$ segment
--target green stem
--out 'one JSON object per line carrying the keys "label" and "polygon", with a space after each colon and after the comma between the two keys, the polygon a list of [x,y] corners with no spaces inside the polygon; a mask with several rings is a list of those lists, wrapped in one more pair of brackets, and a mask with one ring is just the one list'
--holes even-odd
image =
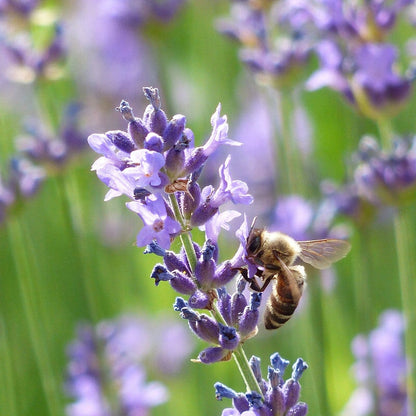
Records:
{"label": "green stem", "polygon": [[170,193],[169,197],[174,214],[176,219],[181,226],[183,231],[180,237],[182,244],[191,267],[192,271],[194,271],[197,263],[197,259],[190,232],[186,230],[186,224],[181,212],[179,205],[174,193]]}
{"label": "green stem", "polygon": [[248,391],[253,392],[255,391],[259,393],[263,399],[260,387],[257,381],[251,368],[248,360],[244,350],[241,344],[233,352],[233,357],[236,363]]}
{"label": "green stem", "polygon": [[413,231],[415,226],[411,209],[407,208],[399,211],[395,218],[394,225],[398,263],[401,294],[404,314],[406,322],[405,341],[405,348],[407,361],[407,377],[408,411],[408,415],[412,414],[411,409],[416,409],[416,402],[414,380],[416,380],[416,366],[410,362],[416,358],[416,309],[414,305],[414,299],[416,291],[416,275],[415,277],[416,263],[415,257],[416,249],[416,244]]}
{"label": "green stem", "polygon": [[386,118],[379,118],[377,121],[377,126],[379,131],[381,143],[382,148],[386,151],[390,149],[391,148],[392,140],[393,142],[394,132],[393,127],[390,119]]}
{"label": "green stem", "polygon": [[44,326],[45,318],[41,310],[40,303],[40,289],[36,286],[40,279],[39,269],[34,257],[29,255],[33,253],[33,249],[30,238],[31,233],[27,230],[23,230],[21,225],[15,218],[11,218],[8,222],[9,231],[8,235],[13,254],[17,277],[25,315],[35,358],[50,415],[55,415],[60,414],[61,410],[59,383],[57,383],[53,371],[48,352],[48,347],[44,336],[45,332]]}

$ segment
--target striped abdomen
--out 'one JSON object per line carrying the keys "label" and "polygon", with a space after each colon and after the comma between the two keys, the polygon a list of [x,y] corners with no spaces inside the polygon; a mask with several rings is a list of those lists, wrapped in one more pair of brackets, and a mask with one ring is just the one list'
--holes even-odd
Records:
{"label": "striped abdomen", "polygon": [[266,329],[277,329],[287,322],[293,314],[299,302],[302,293],[304,281],[304,277],[299,274],[293,269],[291,278],[287,279],[284,273],[280,272],[277,277],[277,281],[274,285],[264,313],[264,322]]}

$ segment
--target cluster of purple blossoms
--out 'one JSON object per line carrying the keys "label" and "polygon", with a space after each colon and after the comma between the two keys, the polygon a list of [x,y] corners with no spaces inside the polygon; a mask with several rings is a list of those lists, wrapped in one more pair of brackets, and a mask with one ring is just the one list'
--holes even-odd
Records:
{"label": "cluster of purple blossoms", "polygon": [[327,86],[341,93],[366,116],[374,119],[396,114],[410,94],[413,74],[403,75],[398,73],[395,68],[398,60],[398,51],[396,47],[386,41],[386,36],[394,27],[398,16],[405,8],[411,4],[412,0],[399,0],[391,2],[376,0],[357,3],[352,2],[346,3],[341,0],[329,0],[327,1],[316,1],[305,6],[308,10],[312,20],[320,32],[317,36],[316,52],[320,60],[321,68],[312,75],[307,83],[307,88],[313,90]]}
{"label": "cluster of purple blossoms", "polygon": [[197,181],[206,160],[221,144],[238,145],[239,143],[227,138],[228,126],[226,116],[220,116],[220,104],[211,118],[212,134],[203,146],[193,147],[193,132],[186,125],[186,117],[178,114],[168,120],[165,113],[160,107],[160,98],[157,88],[144,88],[145,95],[152,102],[147,106],[142,119],[135,117],[127,101],[122,101],[118,109],[128,123],[127,131],[110,131],[104,134],[92,134],[88,139],[91,148],[103,156],[94,162],[92,169],[96,171],[97,175],[110,189],[107,193],[105,200],[124,194],[132,200],[125,205],[142,219],[144,226],[137,236],[137,246],[146,246],[155,240],[162,249],[168,249],[172,239],[182,232],[190,231],[193,227],[204,226],[208,238],[215,245],[220,227],[226,227],[227,222],[239,214],[234,211],[219,212],[219,207],[228,202],[250,204],[252,200],[245,182],[231,179],[229,171],[230,158],[219,168],[220,184],[216,189],[210,185],[201,189]]}
{"label": "cluster of purple blossoms", "polygon": [[[5,64],[4,70],[8,79],[17,82],[26,83],[30,83],[42,78],[46,78],[50,80],[59,78],[62,74],[59,64],[66,56],[66,48],[64,40],[62,24],[59,22],[54,22],[53,26],[48,27],[49,33],[48,40],[45,44],[39,45],[34,45],[30,30],[33,23],[31,18],[38,5],[38,1],[32,1],[18,2],[17,1],[5,1],[0,4],[0,53]],[[14,23],[17,16],[24,24],[17,25]],[[16,32],[16,26],[23,27],[22,31]]]}
{"label": "cluster of purple blossoms", "polygon": [[361,140],[358,151],[355,156],[355,167],[352,180],[340,189],[330,184],[326,184],[324,191],[337,213],[353,218],[358,223],[366,223],[385,207],[399,207],[415,200],[416,194],[416,138],[399,138],[394,141],[392,150],[387,152],[382,150],[375,139],[369,136],[365,136]]}
{"label": "cluster of purple blossoms", "polygon": [[256,392],[245,393],[238,393],[226,386],[220,383],[215,383],[216,395],[217,399],[230,398],[233,402],[233,408],[223,409],[222,416],[260,416],[264,415],[283,416],[302,416],[307,414],[308,408],[306,404],[298,401],[299,399],[301,387],[299,383],[299,379],[307,368],[307,364],[300,358],[294,364],[291,378],[285,381],[283,377],[285,370],[290,362],[282,358],[278,353],[273,353],[270,358],[271,365],[268,368],[267,380],[262,378],[260,366],[260,359],[252,355],[250,361],[250,365],[260,386],[261,394]]}
{"label": "cluster of purple blossoms", "polygon": [[85,134],[80,128],[78,121],[81,108],[79,104],[73,102],[67,108],[56,137],[50,135],[33,123],[26,125],[26,134],[17,137],[15,141],[16,153],[10,158],[9,167],[6,178],[0,178],[0,223],[4,220],[7,214],[16,211],[25,200],[35,194],[48,175],[62,171],[70,160],[84,150],[86,145]]}
{"label": "cluster of purple blossoms", "polygon": [[[85,324],[78,328],[77,337],[68,347],[69,362],[67,368],[66,391],[75,401],[66,407],[67,416],[113,416],[122,414],[127,416],[148,415],[151,408],[165,402],[168,398],[168,391],[160,382],[146,382],[146,371],[143,362],[157,364],[160,371],[167,374],[178,371],[190,352],[192,344],[181,327],[170,323],[169,327],[158,321],[151,324],[149,320],[131,314],[112,321],[103,321],[95,327]],[[165,348],[169,344],[169,351]]]}
{"label": "cluster of purple blossoms", "polygon": [[[247,266],[248,262],[244,255],[248,229],[246,218],[236,233],[241,243],[233,258],[217,264],[219,255],[217,242],[221,228],[229,229],[228,223],[241,214],[233,209],[220,212],[220,207],[228,202],[244,204],[252,203],[252,199],[244,182],[232,179],[229,171],[230,159],[229,155],[219,169],[220,185],[215,188],[211,184],[201,189],[197,181],[207,159],[221,144],[238,145],[227,137],[228,125],[225,116],[220,116],[220,105],[211,119],[212,132],[207,142],[200,147],[193,147],[193,132],[184,126],[186,121],[184,115],[175,115],[169,122],[160,107],[160,99],[157,89],[145,87],[144,91],[151,103],[146,109],[142,119],[135,118],[128,103],[122,101],[119,110],[129,122],[127,132],[117,131],[91,135],[88,140],[92,148],[103,155],[93,163],[92,168],[100,179],[110,188],[105,199],[124,194],[132,200],[125,204],[142,219],[144,225],[137,236],[137,246],[146,246],[145,253],[153,253],[163,258],[163,264],[156,264],[151,274],[157,286],[162,280],[168,282],[174,290],[189,297],[188,302],[179,297],[174,306],[188,322],[192,330],[201,338],[216,345],[201,353],[199,358],[203,362],[208,363],[230,358],[232,352],[244,341],[256,333],[261,295],[253,294],[249,303],[242,293],[246,284],[243,280],[238,283],[237,293],[231,297],[223,287],[235,277],[241,267]],[[204,228],[206,239],[203,247],[192,241],[193,260],[184,248],[178,255],[169,249],[172,239],[182,233],[187,233],[194,227]],[[199,313],[193,309],[206,309],[213,312],[216,299],[223,322]],[[254,274],[255,266],[250,263],[250,275]]]}
{"label": "cluster of purple blossoms", "polygon": [[342,416],[366,416],[370,415],[385,416],[403,416],[412,414],[408,406],[406,386],[407,366],[404,354],[403,337],[405,324],[402,314],[395,310],[387,310],[380,316],[379,326],[367,336],[359,335],[353,340],[352,349],[357,360],[353,368],[356,379],[359,385],[352,395],[349,401],[341,413]]}
{"label": "cluster of purple blossoms", "polygon": [[303,29],[303,24],[298,20],[292,19],[288,10],[289,5],[284,1],[277,1],[253,2],[249,0],[232,3],[230,17],[221,19],[217,23],[218,30],[225,35],[236,41],[241,45],[240,58],[254,74],[260,83],[275,86],[293,85],[299,74],[305,67],[311,55],[311,44]]}
{"label": "cluster of purple blossoms", "polygon": [[[257,334],[257,325],[259,318],[259,309],[261,301],[261,293],[251,293],[250,303],[243,293],[247,283],[241,277],[237,283],[237,290],[231,296],[224,287],[217,289],[218,300],[217,304],[218,310],[224,320],[224,324],[204,313],[199,313],[190,306],[191,303],[198,303],[194,293],[188,302],[178,296],[174,305],[175,310],[179,311],[182,318],[187,320],[191,331],[199,338],[211,344],[211,345],[200,352],[197,361],[208,364],[220,361],[226,361],[230,359],[233,351],[240,345],[250,338]],[[195,306],[201,308],[211,309],[211,307],[205,303],[205,299],[202,299],[204,304]]]}

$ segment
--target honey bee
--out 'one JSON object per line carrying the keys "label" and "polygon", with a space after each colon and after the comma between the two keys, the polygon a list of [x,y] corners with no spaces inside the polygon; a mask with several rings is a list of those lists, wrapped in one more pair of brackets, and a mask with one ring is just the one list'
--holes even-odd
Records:
{"label": "honey bee", "polygon": [[250,284],[250,288],[262,293],[273,280],[274,285],[264,313],[264,322],[266,329],[277,329],[289,320],[296,308],[301,297],[306,279],[305,268],[301,265],[294,265],[297,258],[309,264],[318,269],[324,269],[347,255],[351,247],[349,242],[337,239],[327,239],[304,241],[296,241],[291,237],[280,232],[269,232],[264,229],[254,228],[255,219],[248,236],[246,250],[248,258],[252,260],[258,267],[256,275],[263,281],[261,287],[255,278],[249,279],[246,272],[241,274]]}

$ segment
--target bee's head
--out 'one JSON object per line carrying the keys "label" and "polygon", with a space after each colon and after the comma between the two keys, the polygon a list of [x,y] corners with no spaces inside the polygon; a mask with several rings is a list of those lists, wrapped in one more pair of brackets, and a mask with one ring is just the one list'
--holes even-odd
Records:
{"label": "bee's head", "polygon": [[249,234],[247,238],[246,250],[248,256],[255,256],[260,249],[262,245],[262,234],[264,230],[263,229],[255,228],[252,227]]}

